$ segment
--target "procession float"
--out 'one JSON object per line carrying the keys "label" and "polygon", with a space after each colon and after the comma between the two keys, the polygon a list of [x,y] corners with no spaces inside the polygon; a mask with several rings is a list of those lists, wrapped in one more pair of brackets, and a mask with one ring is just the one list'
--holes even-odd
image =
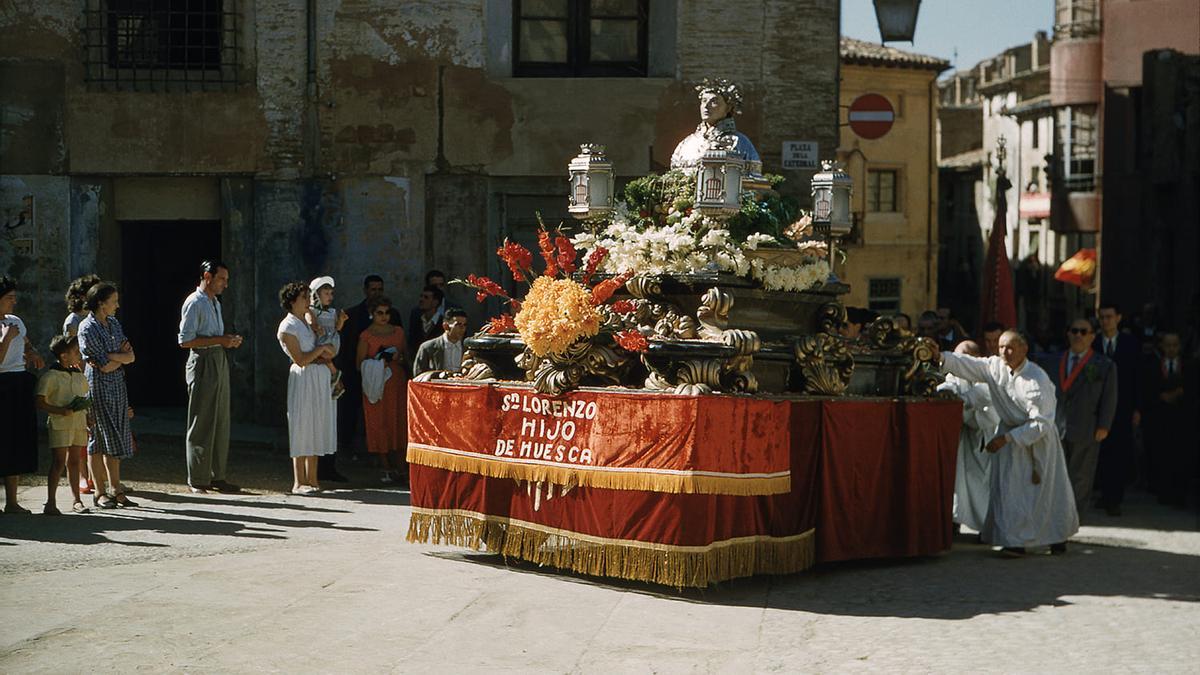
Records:
{"label": "procession float", "polygon": [[948,548],[960,404],[932,398],[938,380],[932,344],[878,318],[853,340],[838,334],[847,314],[839,298],[850,289],[833,274],[838,239],[850,232],[850,177],[830,161],[812,178],[812,211],[802,211],[775,189],[783,179],[765,174],[753,142],[735,128],[742,95],[730,81],[706,81],[698,87],[702,123],[673,152],[670,171],[630,181],[617,195],[612,164],[601,145],[585,144],[569,165],[569,212],[579,221],[571,230],[541,224],[536,252],[507,240],[497,252],[523,296],[486,277],[467,276],[480,301],[497,298],[505,309],[467,342],[461,369],[421,374],[409,388],[410,541],[463,546],[584,574],[630,579],[678,587],[701,587],[741,576],[797,573],[820,561],[935,554]]}

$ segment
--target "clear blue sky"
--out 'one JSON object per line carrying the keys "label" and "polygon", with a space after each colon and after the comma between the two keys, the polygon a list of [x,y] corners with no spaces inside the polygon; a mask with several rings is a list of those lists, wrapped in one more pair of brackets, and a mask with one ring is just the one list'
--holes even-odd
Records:
{"label": "clear blue sky", "polygon": [[[950,60],[955,69],[967,68],[1010,47],[1029,42],[1037,30],[1052,31],[1054,0],[922,0],[913,42],[888,42],[888,46],[907,51],[936,56]],[[880,37],[872,0],[842,0],[842,35],[879,43]]]}

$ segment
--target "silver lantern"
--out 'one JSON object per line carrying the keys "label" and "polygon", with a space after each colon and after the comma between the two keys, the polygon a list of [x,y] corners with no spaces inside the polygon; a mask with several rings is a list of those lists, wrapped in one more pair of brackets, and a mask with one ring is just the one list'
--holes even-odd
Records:
{"label": "silver lantern", "polygon": [[573,158],[569,164],[569,211],[574,217],[584,220],[606,217],[613,210],[614,181],[613,164],[606,158],[604,145],[592,144],[582,144],[580,154]]}
{"label": "silver lantern", "polygon": [[711,146],[700,158],[696,169],[694,209],[708,216],[720,218],[727,218],[737,213],[741,207],[740,201],[744,166],[744,160],[732,149]]}
{"label": "silver lantern", "polygon": [[814,232],[825,236],[827,240],[830,270],[829,282],[838,282],[837,278],[833,271],[835,259],[835,248],[837,240],[852,232],[853,220],[850,207],[851,201],[852,179],[844,170],[840,163],[826,160],[822,162],[822,171],[814,175],[811,181],[811,192],[813,199],[813,209],[812,220]]}

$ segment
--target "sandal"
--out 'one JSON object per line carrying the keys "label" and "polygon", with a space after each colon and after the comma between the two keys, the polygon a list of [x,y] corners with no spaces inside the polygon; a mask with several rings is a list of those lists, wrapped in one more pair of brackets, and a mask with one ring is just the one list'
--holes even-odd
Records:
{"label": "sandal", "polygon": [[114,497],[117,508],[135,508],[139,506],[139,504],[128,498],[125,492],[119,492]]}
{"label": "sandal", "polygon": [[117,502],[111,497],[106,494],[99,494],[94,501],[96,507],[103,509],[113,509],[117,508]]}
{"label": "sandal", "polygon": [[88,513],[89,509],[81,502],[75,502],[72,506],[72,512],[79,514]]}

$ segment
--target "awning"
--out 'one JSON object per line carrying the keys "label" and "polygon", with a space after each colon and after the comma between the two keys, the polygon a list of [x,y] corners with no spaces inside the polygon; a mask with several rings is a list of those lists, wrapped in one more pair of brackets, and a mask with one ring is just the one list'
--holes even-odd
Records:
{"label": "awning", "polygon": [[1095,248],[1082,248],[1070,258],[1062,263],[1055,273],[1054,278],[1059,281],[1085,288],[1091,287],[1095,276],[1097,255]]}
{"label": "awning", "polygon": [[1049,192],[1025,192],[1021,194],[1019,214],[1020,218],[1028,219],[1035,218],[1049,218],[1051,213],[1051,197]]}

